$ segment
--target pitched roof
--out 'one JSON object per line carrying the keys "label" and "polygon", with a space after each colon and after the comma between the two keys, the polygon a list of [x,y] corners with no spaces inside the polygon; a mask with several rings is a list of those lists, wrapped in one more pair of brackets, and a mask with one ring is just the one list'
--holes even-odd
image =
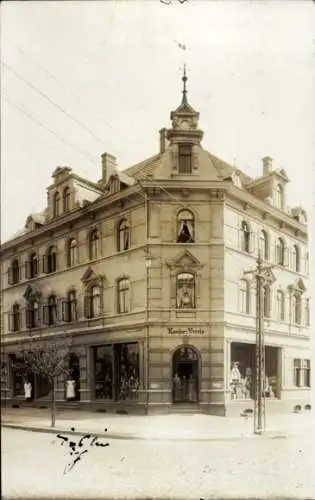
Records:
{"label": "pitched roof", "polygon": [[158,154],[153,156],[129,168],[122,171],[123,173],[135,178],[136,179],[144,179],[149,176],[152,175],[160,160],[162,156],[161,152]]}

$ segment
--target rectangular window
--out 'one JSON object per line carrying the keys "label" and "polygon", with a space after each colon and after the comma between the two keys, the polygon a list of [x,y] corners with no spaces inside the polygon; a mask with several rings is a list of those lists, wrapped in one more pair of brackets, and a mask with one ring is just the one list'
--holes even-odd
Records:
{"label": "rectangular window", "polygon": [[304,381],[304,387],[311,387],[311,368],[310,361],[309,359],[307,360],[303,360]]}
{"label": "rectangular window", "polygon": [[113,399],[113,349],[111,345],[106,345],[104,346],[99,346],[94,348],[95,390],[95,399]]}
{"label": "rectangular window", "polygon": [[179,173],[182,174],[188,174],[188,175],[192,173],[192,146],[190,145],[179,145],[178,153],[179,155]]}
{"label": "rectangular window", "polygon": [[294,386],[297,387],[302,387],[302,376],[301,363],[301,359],[294,359]]}

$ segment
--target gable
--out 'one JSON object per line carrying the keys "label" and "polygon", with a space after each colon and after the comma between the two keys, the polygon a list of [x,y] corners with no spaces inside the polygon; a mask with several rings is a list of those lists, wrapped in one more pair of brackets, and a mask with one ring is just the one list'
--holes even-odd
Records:
{"label": "gable", "polygon": [[199,269],[203,266],[198,259],[191,254],[192,253],[187,250],[185,250],[181,252],[173,259],[168,261],[167,262],[168,267],[174,268],[187,269]]}

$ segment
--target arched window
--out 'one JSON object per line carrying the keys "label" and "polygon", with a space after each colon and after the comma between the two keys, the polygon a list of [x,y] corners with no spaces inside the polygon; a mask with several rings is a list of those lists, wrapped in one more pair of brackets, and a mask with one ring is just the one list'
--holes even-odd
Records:
{"label": "arched window", "polygon": [[56,271],[57,266],[56,265],[56,250],[54,246],[50,246],[47,251],[43,258],[43,267],[44,273],[48,274]]}
{"label": "arched window", "polygon": [[271,294],[270,287],[267,285],[266,284],[263,288],[263,313],[266,318],[270,317],[271,311]]}
{"label": "arched window", "polygon": [[8,283],[11,284],[15,284],[19,282],[20,276],[20,270],[19,263],[18,259],[14,259],[8,269]]}
{"label": "arched window", "polygon": [[249,253],[250,249],[250,230],[248,225],[246,221],[242,221],[241,226],[241,250],[245,252]]}
{"label": "arched window", "polygon": [[70,209],[70,191],[69,187],[65,187],[63,191],[63,210],[64,212],[68,212]]}
{"label": "arched window", "polygon": [[192,273],[184,272],[178,274],[176,278],[176,296],[177,308],[182,309],[191,308],[195,308],[195,277]]}
{"label": "arched window", "polygon": [[195,240],[194,231],[195,233],[195,223],[193,214],[188,210],[183,210],[178,213],[177,218],[177,243],[193,243]]}
{"label": "arched window", "polygon": [[77,317],[77,305],[76,294],[75,290],[70,290],[67,295],[67,300],[62,302],[62,320],[66,322],[69,322],[76,321]]}
{"label": "arched window", "polygon": [[50,295],[52,296],[49,296],[47,301],[47,305],[44,306],[44,324],[48,325],[52,325],[56,324],[57,320],[57,301],[55,295]]}
{"label": "arched window", "polygon": [[284,242],[282,238],[278,238],[276,244],[276,264],[281,265],[285,265],[285,246]]}
{"label": "arched window", "polygon": [[19,304],[15,303],[12,308],[12,313],[10,313],[9,318],[9,330],[12,331],[19,331],[20,329],[20,308]]}
{"label": "arched window", "polygon": [[269,257],[269,246],[268,235],[265,230],[261,230],[260,232],[259,239],[259,248],[261,256],[263,260],[267,261]]}
{"label": "arched window", "polygon": [[300,270],[300,252],[299,248],[297,244],[295,244],[293,245],[292,254],[292,261],[293,269],[295,272],[299,272]]}
{"label": "arched window", "polygon": [[242,279],[240,283],[240,308],[241,312],[246,314],[250,314],[250,285],[248,281],[243,279]]}
{"label": "arched window", "polygon": [[292,310],[293,324],[301,324],[301,298],[300,294],[293,294],[292,299]]}
{"label": "arched window", "polygon": [[38,272],[38,262],[36,253],[32,253],[29,258],[29,261],[25,263],[25,267],[26,277],[27,279],[31,279],[37,276]]}
{"label": "arched window", "polygon": [[123,219],[119,222],[118,227],[118,239],[117,237],[118,242],[118,246],[117,250],[119,251],[123,251],[129,249],[130,243],[130,228],[127,219]]}
{"label": "arched window", "polygon": [[76,239],[73,238],[68,241],[68,268],[77,264],[77,244]]}
{"label": "arched window", "polygon": [[278,209],[282,210],[284,206],[284,198],[283,187],[281,184],[277,184],[276,188],[275,197],[275,205]]}
{"label": "arched window", "polygon": [[284,294],[282,290],[277,290],[276,300],[277,308],[277,320],[280,321],[284,321],[285,319],[285,298]]}
{"label": "arched window", "polygon": [[39,305],[37,301],[36,300],[32,300],[28,302],[26,310],[26,326],[28,329],[32,329],[38,327],[39,325]]}
{"label": "arched window", "polygon": [[60,196],[59,192],[57,192],[54,194],[53,201],[53,216],[56,217],[60,215]]}
{"label": "arched window", "polygon": [[130,283],[128,279],[120,279],[117,283],[117,293],[118,297],[117,298],[118,302],[117,305],[118,313],[125,313],[129,312],[130,308]]}
{"label": "arched window", "polygon": [[93,229],[90,233],[89,238],[89,256],[90,260],[97,259],[98,257],[99,237],[99,233],[97,229]]}
{"label": "arched window", "polygon": [[310,325],[310,299],[306,298],[308,299],[305,299],[304,310],[304,321],[307,327],[308,326]]}

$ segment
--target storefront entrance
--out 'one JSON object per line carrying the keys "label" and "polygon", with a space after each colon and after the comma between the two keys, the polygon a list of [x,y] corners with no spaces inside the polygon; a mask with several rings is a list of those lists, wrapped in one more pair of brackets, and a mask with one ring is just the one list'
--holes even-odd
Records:
{"label": "storefront entrance", "polygon": [[175,403],[197,403],[199,390],[198,389],[198,357],[196,352],[190,347],[180,347],[174,352],[172,361],[173,401]]}

